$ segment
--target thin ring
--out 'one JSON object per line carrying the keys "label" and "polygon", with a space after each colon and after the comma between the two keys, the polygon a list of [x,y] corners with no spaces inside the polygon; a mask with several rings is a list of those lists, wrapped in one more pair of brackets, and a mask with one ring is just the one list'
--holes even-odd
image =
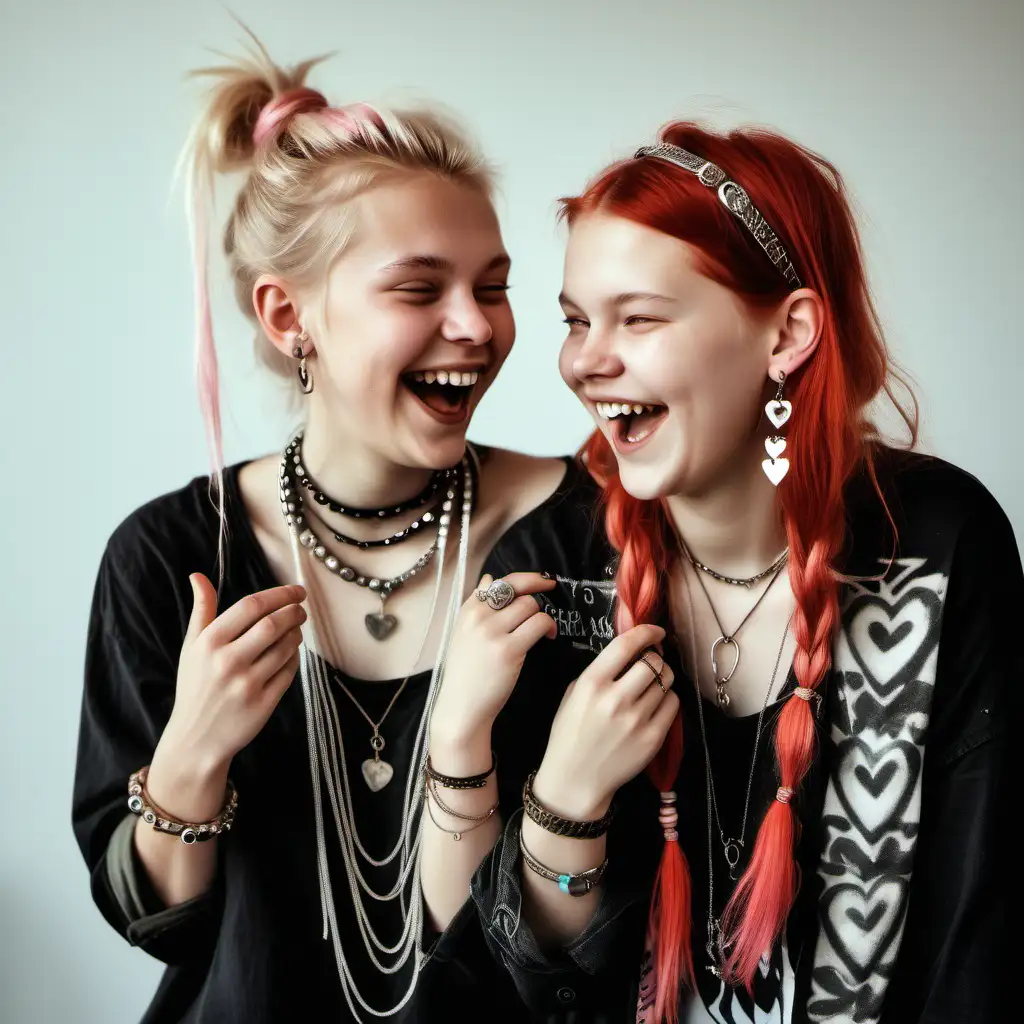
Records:
{"label": "thin ring", "polygon": [[665,695],[668,691],[663,681],[662,671],[656,668],[648,659],[649,653],[646,651],[641,655],[639,660],[647,666],[653,674],[654,680]]}
{"label": "thin ring", "polygon": [[508,606],[517,596],[513,587],[503,578],[492,582],[486,590],[484,598],[491,609],[499,611]]}

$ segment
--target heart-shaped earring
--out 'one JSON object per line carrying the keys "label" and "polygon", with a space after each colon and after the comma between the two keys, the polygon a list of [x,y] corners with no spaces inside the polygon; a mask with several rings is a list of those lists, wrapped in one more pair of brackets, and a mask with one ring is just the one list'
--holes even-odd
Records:
{"label": "heart-shaped earring", "polygon": [[[765,438],[765,448],[769,457],[762,462],[762,469],[773,485],[777,486],[790,470],[790,463],[788,459],[780,457],[787,447],[786,439],[778,435],[771,435]],[[790,419],[792,412],[792,405],[790,401],[782,399],[783,387],[786,374],[780,370],[776,395],[765,405],[765,414],[776,429],[780,428]]]}
{"label": "heart-shaped earring", "polygon": [[762,461],[762,468],[766,475],[773,485],[778,486],[790,469],[790,463],[788,459],[784,458],[766,459]]}
{"label": "heart-shaped earring", "polygon": [[780,428],[790,419],[792,412],[792,404],[787,400],[772,399],[765,405],[765,413],[768,418],[776,428]]}

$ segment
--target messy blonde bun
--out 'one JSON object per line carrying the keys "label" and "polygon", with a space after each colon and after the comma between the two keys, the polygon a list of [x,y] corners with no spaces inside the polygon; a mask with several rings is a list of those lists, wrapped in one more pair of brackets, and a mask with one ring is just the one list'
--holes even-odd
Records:
{"label": "messy blonde bun", "polygon": [[[324,58],[314,58],[286,70],[275,64],[255,36],[253,51],[242,60],[192,73],[212,83],[186,149],[185,164],[188,170],[188,206],[193,228],[197,317],[196,347],[199,390],[215,474],[219,475],[222,464],[217,368],[207,285],[208,239],[214,180],[219,173],[247,172],[225,227],[224,244],[240,309],[255,322],[251,291],[257,279],[267,273],[303,286],[326,281],[328,269],[344,250],[353,228],[352,201],[382,180],[403,173],[433,173],[491,192],[491,172],[463,131],[447,118],[431,110],[389,111],[360,104],[332,108],[323,96],[306,86],[307,75]],[[294,381],[293,363],[278,353],[260,332],[256,349],[263,363]]]}

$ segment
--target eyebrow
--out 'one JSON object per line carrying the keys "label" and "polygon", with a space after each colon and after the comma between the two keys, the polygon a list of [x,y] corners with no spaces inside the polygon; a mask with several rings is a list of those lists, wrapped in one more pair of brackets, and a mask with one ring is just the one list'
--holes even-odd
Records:
{"label": "eyebrow", "polygon": [[[382,267],[381,272],[386,273],[398,270],[427,269],[441,271],[450,271],[454,269],[454,262],[442,256],[429,254],[419,254],[400,258]],[[500,253],[491,259],[484,269],[484,272],[510,266],[511,260],[507,253]]]}
{"label": "eyebrow", "polygon": [[[677,300],[659,293],[634,291],[621,293],[610,300],[610,304],[616,306],[622,306],[634,301],[661,302],[669,303]],[[580,308],[564,291],[559,297],[559,303],[563,305],[570,305]]]}

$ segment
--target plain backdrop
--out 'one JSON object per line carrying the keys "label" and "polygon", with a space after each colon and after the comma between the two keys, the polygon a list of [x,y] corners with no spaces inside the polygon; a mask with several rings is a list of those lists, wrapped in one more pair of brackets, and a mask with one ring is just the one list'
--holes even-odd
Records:
{"label": "plain backdrop", "polygon": [[[547,454],[569,451],[583,438],[588,422],[557,376],[561,234],[554,218],[556,197],[576,191],[607,161],[629,154],[669,118],[692,115],[771,124],[830,157],[843,172],[857,200],[873,285],[895,355],[914,377],[924,408],[924,446],[979,475],[1024,533],[1024,482],[1021,464],[1021,198],[1024,5],[1020,2],[734,0],[728,4],[648,0],[391,1],[386,4],[322,0],[235,0],[233,9],[284,63],[336,50],[312,80],[335,103],[433,98],[462,114],[502,174],[501,217],[514,265],[512,299],[520,330],[517,348],[472,425],[475,439]],[[3,1024],[127,1024],[138,1020],[158,979],[159,965],[122,943],[96,912],[68,823],[85,628],[96,565],[110,531],[132,508],[205,470],[205,450],[192,380],[190,267],[181,204],[170,196],[171,172],[196,107],[197,86],[184,80],[186,70],[212,61],[207,49],[235,50],[242,34],[221,4],[200,2],[0,0],[0,323],[3,331],[2,418],[8,497],[3,503],[3,672],[0,699],[0,1017]],[[253,364],[251,331],[225,294],[215,309],[225,388],[226,449],[229,461],[279,447],[288,425],[280,392]]]}

